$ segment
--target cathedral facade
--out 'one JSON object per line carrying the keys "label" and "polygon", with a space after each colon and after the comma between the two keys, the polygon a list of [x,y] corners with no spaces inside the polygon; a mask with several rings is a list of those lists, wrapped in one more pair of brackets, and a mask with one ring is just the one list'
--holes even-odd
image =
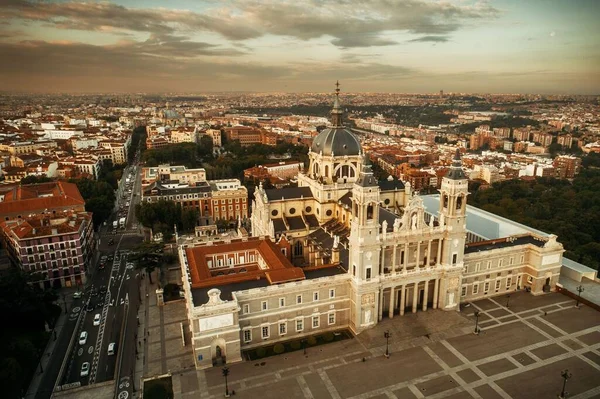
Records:
{"label": "cathedral facade", "polygon": [[257,186],[252,207],[252,238],[237,242],[211,243],[209,250],[187,245],[179,247],[190,325],[198,369],[221,363],[224,359],[239,360],[244,350],[331,330],[350,329],[355,335],[375,325],[385,317],[391,318],[430,309],[457,311],[461,302],[528,289],[535,295],[554,289],[560,272],[563,249],[554,236],[529,234],[513,235],[493,240],[467,233],[468,180],[463,172],[459,150],[441,185],[438,210],[427,211],[422,198],[408,185],[396,180],[377,181],[356,135],[343,125],[343,114],[337,92],[331,114],[332,126],[318,134],[310,148],[308,169],[298,174],[298,187],[270,190]]}

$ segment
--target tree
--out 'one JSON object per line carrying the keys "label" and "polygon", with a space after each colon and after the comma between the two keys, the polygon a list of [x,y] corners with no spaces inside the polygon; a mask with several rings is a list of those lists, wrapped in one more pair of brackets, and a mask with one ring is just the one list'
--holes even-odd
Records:
{"label": "tree", "polygon": [[135,249],[133,255],[131,255],[129,259],[135,264],[136,269],[145,270],[149,277],[150,283],[153,283],[151,274],[155,269],[160,268],[162,259],[163,257],[164,245],[160,243],[150,242],[144,242]]}
{"label": "tree", "polygon": [[46,176],[42,176],[30,175],[22,179],[21,178],[20,184],[22,185],[33,184],[49,182],[53,181],[53,179]]}

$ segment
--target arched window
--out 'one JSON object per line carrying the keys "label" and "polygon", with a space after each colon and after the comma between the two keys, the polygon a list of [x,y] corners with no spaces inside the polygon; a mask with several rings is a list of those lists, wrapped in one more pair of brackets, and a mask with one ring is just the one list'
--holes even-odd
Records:
{"label": "arched window", "polygon": [[325,176],[328,177],[329,175],[329,165],[326,165],[325,168]]}
{"label": "arched window", "polygon": [[445,195],[443,197],[443,207],[446,208],[448,207],[448,197],[449,196]]}
{"label": "arched window", "polygon": [[367,207],[367,220],[369,220],[373,219],[373,205],[371,204],[370,203]]}
{"label": "arched window", "polygon": [[463,198],[464,197],[460,196],[458,198],[457,196],[456,209],[459,210],[462,208],[462,204]]}

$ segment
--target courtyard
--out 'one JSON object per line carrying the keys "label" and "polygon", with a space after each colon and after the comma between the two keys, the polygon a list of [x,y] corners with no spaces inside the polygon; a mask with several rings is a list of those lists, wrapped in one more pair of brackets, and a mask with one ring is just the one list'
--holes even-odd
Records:
{"label": "courtyard", "polygon": [[[525,292],[517,292],[508,297],[486,299],[462,306],[461,313],[430,310],[384,320],[375,327],[354,338],[320,346],[307,348],[306,354],[301,350],[250,362],[229,364],[228,388],[240,398],[390,398],[556,398],[562,387],[561,371],[568,369],[572,376],[567,385],[570,398],[600,398],[600,313],[586,306],[575,308],[575,301],[561,294],[555,293],[535,297]],[[178,372],[176,367],[168,367],[172,373],[175,398],[222,398],[225,392],[225,382],[219,367],[200,371],[186,367]],[[383,334],[390,331],[389,358],[385,358],[386,342]],[[479,312],[479,334],[475,334],[475,312]]]}

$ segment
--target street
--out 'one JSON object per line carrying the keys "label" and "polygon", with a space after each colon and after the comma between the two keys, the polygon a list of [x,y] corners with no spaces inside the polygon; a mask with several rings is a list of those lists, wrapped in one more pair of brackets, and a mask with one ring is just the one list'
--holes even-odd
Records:
{"label": "street", "polygon": [[[139,167],[127,166],[124,170],[119,188],[116,192],[115,211],[111,217],[98,231],[98,252],[94,258],[94,264],[89,267],[86,288],[81,298],[73,298],[74,291],[66,294],[69,304],[62,302],[66,311],[65,320],[56,336],[52,355],[48,353],[49,359],[36,391],[35,398],[45,399],[50,397],[55,386],[65,389],[113,380],[119,376],[132,376],[135,364],[137,323],[136,316],[140,301],[139,284],[143,274],[127,261],[127,255],[144,240],[135,217],[135,206],[140,200],[141,177],[139,173]],[[118,221],[122,218],[126,219],[124,226],[113,229],[113,221]],[[79,343],[81,332],[87,332],[85,343]],[[133,393],[133,384],[122,384],[125,388],[129,387],[128,396]],[[87,373],[81,373],[84,362],[89,364]],[[114,343],[114,351],[109,355],[109,345]],[[57,380],[64,363],[64,368],[61,380]],[[120,363],[123,370],[119,374],[117,368]],[[75,341],[69,352],[71,340]],[[130,183],[125,182],[129,177]]]}

